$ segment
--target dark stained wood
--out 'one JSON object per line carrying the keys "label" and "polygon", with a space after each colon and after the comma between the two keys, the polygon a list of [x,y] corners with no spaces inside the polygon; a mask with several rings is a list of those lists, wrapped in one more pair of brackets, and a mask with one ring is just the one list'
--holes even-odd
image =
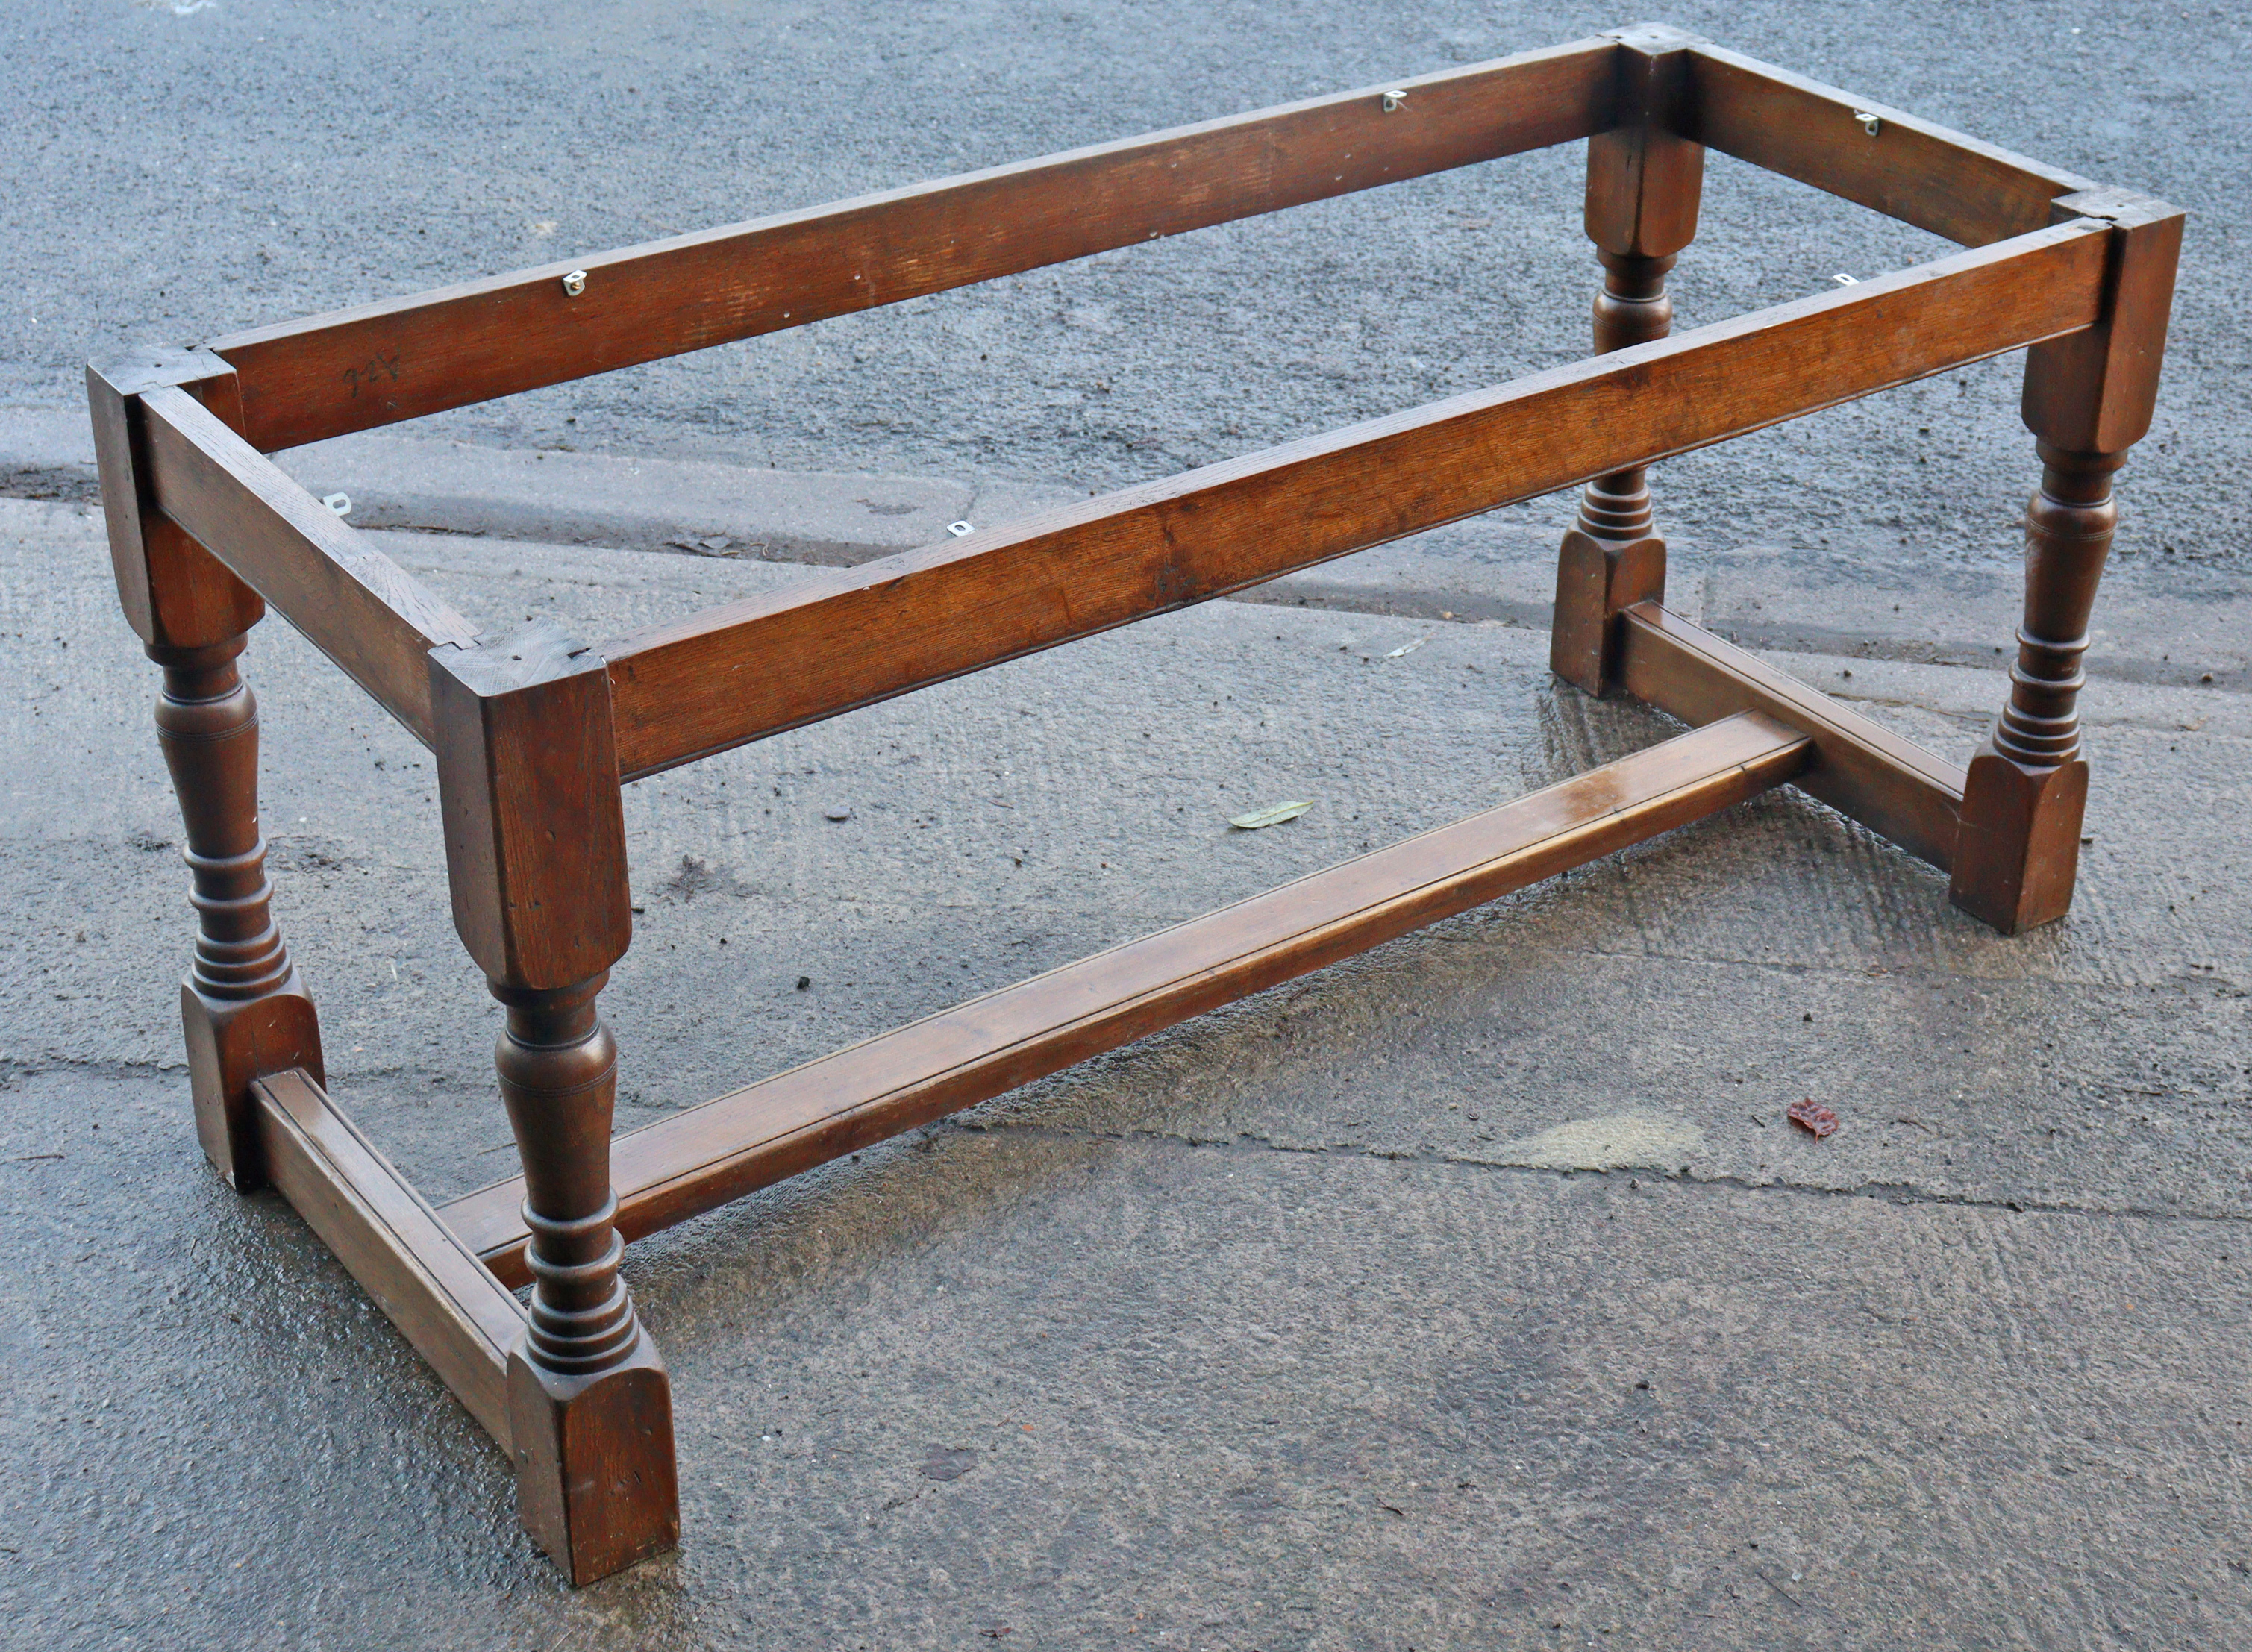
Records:
{"label": "dark stained wood", "polygon": [[1691,52],[1695,38],[1663,25],[1643,25],[1612,35],[1621,47],[1614,60],[1617,80],[1613,125],[1589,138],[1584,221],[1588,238],[1603,252],[1641,258],[1667,258],[1680,252],[1694,238],[1701,199],[1704,148],[1680,134],[1689,117]]}
{"label": "dark stained wood", "polygon": [[673,1546],[679,1534],[669,1378],[622,1279],[609,1161],[617,1052],[595,1004],[608,968],[629,947],[631,931],[624,829],[603,661],[544,623],[482,649],[436,649],[429,659],[441,804],[456,927],[507,1013],[495,1053],[498,1079],[523,1167],[521,1220],[530,1225],[532,1297],[525,1336],[511,1351],[506,1383],[523,1525],[580,1584]]}
{"label": "dark stained wood", "polygon": [[2026,514],[2026,598],[2011,691],[1998,723],[1970,765],[1950,897],[1957,905],[2006,934],[2063,917],[2072,899],[2089,776],[2082,753],[2076,706],[2094,601],[2117,522],[2110,481],[2125,454],[2072,455],[2042,443],[2043,478]]}
{"label": "dark stained wood", "polygon": [[158,509],[290,619],[294,626],[427,746],[432,740],[427,653],[434,644],[474,642],[477,631],[191,398],[177,389],[156,388],[141,396],[149,492]]}
{"label": "dark stained wood", "polygon": [[[1712,814],[1794,776],[1811,749],[1804,739],[1760,714],[1748,714],[1635,754],[1529,795],[919,1022],[620,1137],[613,1145],[622,1232],[636,1238],[1251,993],[1257,992],[1605,854]],[[449,1204],[441,1212],[506,1282],[525,1279],[522,1182],[506,1182]]]}
{"label": "dark stained wood", "polygon": [[628,779],[1422,530],[1728,437],[2092,323],[2097,316],[2109,233],[2083,220],[1513,382],[1111,495],[951,542],[833,572],[608,645],[621,769]]}
{"label": "dark stained wood", "polygon": [[669,1377],[656,1347],[643,1330],[620,1268],[624,1245],[615,1228],[608,1162],[615,1088],[616,1046],[595,1010],[603,975],[567,988],[544,991],[495,980],[491,989],[508,1009],[496,1055],[501,1086],[524,1170],[520,1218],[532,1230],[525,1259],[533,1290],[525,1332],[511,1351],[506,1384],[523,1526],[580,1586],[677,1545],[679,1525]]}
{"label": "dark stained wood", "polygon": [[[1684,135],[1711,147],[1966,245],[1985,246],[2050,224],[2054,198],[2094,187],[2090,181],[1923,121],[1898,109],[1813,81],[1709,44],[1696,45]],[[1873,136],[1859,117],[1864,113],[1877,116],[1880,128]]]}
{"label": "dark stained wood", "polygon": [[518,1469],[519,1518],[525,1529],[565,1571],[573,1586],[581,1586],[678,1546],[679,1535],[676,1462],[669,1376],[653,1344],[643,1335],[616,1366],[590,1376],[559,1376],[530,1362],[523,1344],[510,1357],[508,1389]]}
{"label": "dark stained wood", "polygon": [[[1602,355],[1668,337],[1673,313],[1665,276],[1694,233],[1701,192],[1703,148],[1673,132],[1687,88],[1687,37],[1657,24],[1622,34],[1618,126],[1589,140],[1585,226],[1606,274],[1594,309],[1594,349]],[[1595,478],[1583,489],[1575,522],[1560,545],[1549,661],[1556,675],[1591,693],[1603,693],[1615,678],[1618,614],[1636,602],[1665,599],[1666,546],[1657,532],[1645,467],[1633,466]]]}
{"label": "dark stained wood", "polygon": [[300,1072],[269,1074],[254,1086],[256,1118],[273,1183],[504,1450],[511,1445],[505,1385],[507,1353],[523,1334],[525,1315],[515,1299],[462,1245],[418,1193],[308,1075]]}
{"label": "dark stained wood", "polygon": [[2111,479],[2151,422],[2170,311],[2183,223],[2178,209],[2127,191],[2094,191],[2059,200],[2056,211],[2099,219],[2113,226],[2104,314],[2096,328],[2028,351],[2022,411],[2043,463],[2042,483],[2026,510],[2026,600],[2009,698],[1996,729],[1970,763],[1950,896],[1957,906],[2007,934],[2063,917],[2072,899],[2089,774],[2081,749],[2076,707],[2095,598],[2117,524]]}
{"label": "dark stained wood", "polygon": [[[1609,123],[1612,43],[1594,39],[1097,146],[224,337],[211,346],[242,375],[249,440],[270,451],[1438,171],[1584,137]],[[561,278],[577,269],[587,277],[582,296],[566,295]],[[1406,91],[1406,100],[1387,113],[1386,91]]]}
{"label": "dark stained wood", "polygon": [[2039,440],[2067,453],[2123,453],[2147,433],[2152,415],[2169,323],[2184,219],[2179,209],[2131,191],[2103,189],[2063,198],[2053,204],[2059,219],[2083,216],[2112,225],[2113,260],[2104,314],[2094,328],[2040,344],[2028,352],[2021,408],[2026,424]]}
{"label": "dark stained wood", "polygon": [[[1651,24],[1565,47],[881,194],[124,360],[87,376],[121,604],[167,677],[157,721],[184,816],[201,934],[183,1000],[199,1131],[237,1186],[270,1176],[514,1459],[523,1523],[580,1584],[672,1545],[678,1524],[669,1378],[620,1274],[623,1241],[1790,781],[1951,872],[1956,902],[2006,931],[2061,914],[2070,899],[2087,776],[2075,714],[2089,618],[2114,520],[2109,477],[2150,424],[2182,226],[2174,208],[2065,174]],[[617,1052],[596,1000],[631,937],[620,783],[710,753],[1475,513],[1582,482],[1589,485],[1560,565],[1554,662],[1570,681],[1636,693],[1702,728],[1548,789],[770,1078],[612,1143]],[[1591,361],[847,571],[589,650],[546,627],[488,644],[259,454],[1580,136],[1591,139],[1585,222],[1606,271]],[[2028,521],[2026,607],[2008,706],[1964,772],[1663,610],[1665,560],[1643,470],[1651,462],[1980,358],[2030,345],[2023,409],[2045,465]],[[436,752],[457,928],[507,1011],[496,1064],[525,1174],[433,1211],[322,1093],[317,1023],[272,919],[257,820],[255,705],[234,663],[268,600]],[[1708,143],[1981,249],[1671,338],[1666,269],[1694,234]],[[528,1315],[500,1282],[533,1287]]]}
{"label": "dark stained wood", "polygon": [[145,645],[191,649],[212,646],[247,633],[263,616],[264,606],[258,594],[156,509],[150,489],[139,398],[148,389],[176,385],[215,411],[215,416],[233,427],[241,422],[239,385],[227,364],[203,351],[154,351],[87,369],[89,408],[115,581],[126,618]]}
{"label": "dark stained wood", "polygon": [[317,1015],[273,919],[258,802],[259,728],[256,701],[236,665],[245,641],[240,637],[197,650],[151,643],[147,650],[164,669],[156,716],[158,735],[180,808],[198,926],[191,968],[180,993],[198,1136],[212,1163],[238,1191],[251,1191],[264,1182],[251,1086],[261,1075],[302,1068],[317,1085],[324,1073]]}
{"label": "dark stained wood", "polygon": [[1621,682],[1628,692],[1695,725],[1756,709],[1811,739],[1816,751],[1793,783],[1943,871],[1951,864],[1955,851],[1956,811],[1964,793],[1964,771],[1658,605],[1646,602],[1625,611],[1621,638]]}
{"label": "dark stained wood", "polygon": [[607,976],[551,992],[495,982],[493,990],[508,1011],[495,1054],[500,1086],[523,1165],[523,1213],[532,1234],[529,1265],[535,1287],[528,1331],[534,1360],[546,1371],[572,1374],[595,1374],[623,1363],[642,1334],[618,1265],[623,1248],[612,1223],[615,1209],[608,1170],[618,1059],[615,1043],[597,1013],[596,997]]}
{"label": "dark stained wood", "polygon": [[[1560,546],[1549,664],[1557,676],[1591,694],[1602,694],[1616,680],[1619,614],[1638,601],[1662,601],[1665,593],[1666,545],[1656,529],[1646,468],[1637,464],[1594,478],[1583,488],[1574,524]],[[1605,280],[1595,306],[1595,331],[1597,353],[1607,354],[1668,335],[1672,309],[1664,281],[1673,257],[1646,257],[1604,250]]]}
{"label": "dark stained wood", "polygon": [[250,1191],[264,1181],[249,1086],[261,1074],[302,1066],[318,1078],[323,1068],[317,1017],[273,920],[258,808],[257,704],[236,663],[265,607],[257,593],[158,510],[144,398],[154,393],[183,399],[212,422],[240,417],[235,376],[207,351],[156,350],[87,371],[87,385],[115,577],[127,617],[164,674],[155,714],[158,737],[182,813],[198,932],[191,969],[180,993],[197,1135],[212,1163],[237,1190]]}
{"label": "dark stained wood", "polygon": [[607,970],[630,945],[631,917],[623,818],[607,677],[601,656],[580,647],[544,621],[483,648],[435,649],[428,660],[440,796],[455,923],[466,947],[491,980],[533,989],[569,989]]}
{"label": "dark stained wood", "polygon": [[2087,629],[2102,572],[2117,523],[2111,477],[2124,462],[2124,454],[2071,455],[2043,444],[2043,482],[2026,510],[2026,598],[2011,696],[1994,735],[1998,750],[2024,762],[2053,766],[2070,759],[2080,747],[2075,698],[2085,680],[2081,663],[2089,642]]}

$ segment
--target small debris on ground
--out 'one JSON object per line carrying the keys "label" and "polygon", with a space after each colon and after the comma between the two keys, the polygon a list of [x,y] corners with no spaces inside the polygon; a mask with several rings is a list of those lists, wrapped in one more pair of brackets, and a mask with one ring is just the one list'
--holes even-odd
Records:
{"label": "small debris on ground", "polygon": [[1228,823],[1234,828],[1244,830],[1255,830],[1296,819],[1312,807],[1311,799],[1278,803],[1242,816],[1231,817]]}
{"label": "small debris on ground", "polygon": [[830,822],[842,823],[851,818],[851,811],[850,808],[842,806],[832,806],[824,810],[824,817]]}
{"label": "small debris on ground", "polygon": [[1794,1103],[1788,1108],[1786,1115],[1790,1121],[1818,1139],[1826,1138],[1838,1128],[1841,1121],[1833,1111],[1806,1098]]}
{"label": "small debris on ground", "polygon": [[1388,659],[1396,659],[1414,651],[1428,642],[1434,632],[1387,652],[1383,657]]}

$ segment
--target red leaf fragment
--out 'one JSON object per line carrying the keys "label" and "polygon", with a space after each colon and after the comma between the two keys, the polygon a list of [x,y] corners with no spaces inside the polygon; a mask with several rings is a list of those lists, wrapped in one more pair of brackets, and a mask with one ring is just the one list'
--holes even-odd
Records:
{"label": "red leaf fragment", "polygon": [[1839,1128],[1840,1121],[1838,1114],[1827,1107],[1805,1098],[1790,1105],[1785,1115],[1793,1123],[1818,1139],[1826,1138]]}

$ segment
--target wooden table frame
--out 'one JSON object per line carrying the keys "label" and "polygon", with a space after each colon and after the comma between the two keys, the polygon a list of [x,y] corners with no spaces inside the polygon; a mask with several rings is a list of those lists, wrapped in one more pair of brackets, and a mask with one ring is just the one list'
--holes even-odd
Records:
{"label": "wooden table frame", "polygon": [[[673,1545],[678,1527],[669,1382],[618,1272],[624,1241],[1788,781],[1948,872],[1955,904],[2007,934],[2061,916],[2071,898],[2087,777],[2074,713],[2089,612],[2115,524],[2110,478],[2151,421],[2182,222],[2166,204],[2070,176],[1654,24],[1560,46],[268,328],[88,371],[108,531],[124,611],[164,676],[156,720],[183,813],[199,935],[181,999],[201,1144],[235,1188],[275,1185],[308,1220],[515,1461],[524,1524],[580,1584]],[[1696,726],[1692,732],[1540,792],[767,1079],[611,1142],[615,1050],[594,1003],[631,930],[621,784],[872,702],[1574,483],[1587,485],[1560,552],[1551,663],[1585,691],[1629,693]],[[798,583],[589,648],[546,626],[485,637],[272,464],[271,451],[1380,184],[1577,139],[1588,139],[1586,226],[1604,269],[1592,359]],[[2020,348],[2043,480],[2028,511],[2025,619],[2000,720],[1966,769],[1924,751],[1669,612],[1643,467],[1778,421]],[[523,1174],[433,1210],[326,1095],[316,1013],[274,925],[257,816],[257,713],[235,661],[269,602],[435,754],[456,928],[507,1010],[497,1063]],[[1946,236],[1964,252],[1673,337],[1664,276],[1693,236],[1708,146]]]}

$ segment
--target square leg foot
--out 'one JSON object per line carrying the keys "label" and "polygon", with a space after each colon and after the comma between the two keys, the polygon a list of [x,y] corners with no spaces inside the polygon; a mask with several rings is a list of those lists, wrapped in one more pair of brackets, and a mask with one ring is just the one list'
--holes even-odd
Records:
{"label": "square leg foot", "polygon": [[258,1078],[302,1068],[317,1085],[326,1085],[316,1010],[293,972],[280,989],[250,1000],[222,1000],[204,996],[190,981],[182,984],[181,1006],[198,1136],[209,1159],[236,1191],[248,1193],[266,1183],[251,1085]]}
{"label": "square leg foot", "polygon": [[520,1519],[525,1528],[566,1571],[573,1586],[584,1586],[678,1545],[679,1524],[669,1377],[659,1355],[645,1334],[625,1364],[588,1377],[557,1373],[532,1364],[519,1349],[511,1356],[507,1381],[512,1450],[517,1467]]}
{"label": "square leg foot", "polygon": [[1551,670],[1559,677],[1589,693],[1599,695],[1616,681],[1618,614],[1643,600],[1664,600],[1666,552],[1664,540],[1651,537],[1623,543],[1599,540],[1577,528],[1567,531],[1560,546],[1551,642]]}
{"label": "square leg foot", "polygon": [[1971,760],[1961,810],[1950,896],[1955,905],[2005,934],[2016,934],[2065,916],[2072,899],[2089,780],[2088,765],[2076,758],[2055,768],[2030,767],[1994,750],[1991,742]]}

